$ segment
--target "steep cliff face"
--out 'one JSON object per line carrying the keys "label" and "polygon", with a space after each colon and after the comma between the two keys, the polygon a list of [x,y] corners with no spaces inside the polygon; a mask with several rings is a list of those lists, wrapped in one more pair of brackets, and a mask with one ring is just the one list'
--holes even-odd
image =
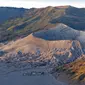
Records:
{"label": "steep cliff face", "polygon": [[72,54],[70,58],[69,58],[67,62],[71,62],[77,59],[83,55],[83,52],[81,46],[79,42],[73,41],[72,43],[72,47],[70,49],[71,54]]}

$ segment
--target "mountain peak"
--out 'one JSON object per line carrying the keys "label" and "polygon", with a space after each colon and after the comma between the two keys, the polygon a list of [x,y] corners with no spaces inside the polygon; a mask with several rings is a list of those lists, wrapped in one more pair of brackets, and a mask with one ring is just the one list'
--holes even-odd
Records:
{"label": "mountain peak", "polygon": [[55,6],[58,8],[66,8],[71,7],[73,6],[67,5],[63,6]]}

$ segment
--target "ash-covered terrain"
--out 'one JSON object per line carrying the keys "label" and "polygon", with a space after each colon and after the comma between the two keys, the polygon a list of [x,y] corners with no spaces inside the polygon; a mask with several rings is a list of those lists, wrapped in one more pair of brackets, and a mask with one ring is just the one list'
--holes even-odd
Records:
{"label": "ash-covered terrain", "polygon": [[[69,6],[60,6],[58,7],[50,7],[42,8],[38,9],[34,8],[27,10],[29,9],[24,9],[12,8],[12,10],[17,10],[14,12],[18,12],[21,14],[19,15],[20,14],[13,15],[10,19],[9,16],[8,16],[3,24],[1,22],[0,29],[0,77],[0,84],[7,85],[11,85],[13,82],[13,85],[69,85],[69,84],[60,80],[56,80],[53,76],[52,74],[56,73],[56,69],[55,71],[54,69],[60,66],[68,65],[74,63],[78,60],[85,59],[85,35],[84,26],[82,25],[85,18],[84,11],[85,13],[84,8],[81,8],[81,9]],[[10,8],[4,9],[6,11],[10,9],[11,10]],[[22,12],[20,12],[18,11],[22,10]],[[70,69],[71,71],[74,68]],[[9,14],[11,11],[7,14],[9,15]],[[68,70],[68,68],[65,69]]]}

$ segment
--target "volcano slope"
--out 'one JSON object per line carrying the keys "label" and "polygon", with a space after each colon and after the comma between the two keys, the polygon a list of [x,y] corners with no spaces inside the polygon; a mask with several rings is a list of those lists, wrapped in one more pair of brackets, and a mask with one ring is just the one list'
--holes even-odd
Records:
{"label": "volcano slope", "polygon": [[[26,70],[34,68],[34,69],[39,68],[45,67],[45,72],[47,72],[46,68],[47,69],[54,68],[63,65],[68,65],[72,63],[72,64],[79,59],[83,58],[84,54],[84,51],[82,49],[82,45],[85,45],[84,44],[84,32],[72,29],[72,28],[68,26],[61,23],[59,24],[56,25],[58,26],[51,28],[42,30],[32,33],[29,35],[23,38],[13,41],[10,42],[6,44],[1,44],[0,47],[0,73],[3,74],[7,74],[13,72],[14,72],[13,76],[14,75],[16,70],[16,72],[19,71],[21,73],[26,71]],[[65,68],[68,70],[71,68]],[[75,67],[72,67],[72,71],[74,68]],[[11,73],[9,76],[9,80],[10,78]],[[82,41],[82,42],[79,41],[83,40]],[[6,81],[7,82],[10,80]],[[50,72],[49,70],[48,72]],[[33,76],[32,78],[34,78]],[[60,85],[62,85],[61,83]],[[77,85],[76,83],[75,85]],[[81,37],[83,38],[80,38]],[[83,41],[83,44],[82,43]]]}
{"label": "volcano slope", "polygon": [[79,30],[83,30],[84,32],[85,28],[84,26],[85,24],[85,8],[78,8],[70,6],[59,6],[55,7],[49,6],[45,8],[36,8],[26,9],[10,8],[0,8],[1,15],[0,16],[1,19],[0,22],[4,20],[5,21],[1,24],[0,25],[0,42],[4,42],[18,39],[26,36],[34,32],[48,28],[52,28],[56,26],[57,26],[58,23],[62,23],[67,25],[73,28],[74,29]]}
{"label": "volcano slope", "polygon": [[[39,31],[31,34],[24,38],[20,39],[17,40],[9,43],[5,45],[2,45],[0,48],[4,53],[2,56],[4,57],[0,57],[3,61],[3,59],[8,60],[9,60],[9,62],[17,61],[18,60],[22,62],[29,62],[36,63],[36,65],[48,65],[46,64],[51,65],[49,64],[54,65],[62,64],[64,63],[71,62],[78,58],[82,56],[83,53],[81,45],[79,41],[75,39],[77,39],[80,35],[80,32],[69,27],[63,24],[58,24],[57,27],[53,28],[51,28]],[[17,57],[18,59],[15,58]]]}
{"label": "volcano slope", "polygon": [[[84,29],[85,19],[85,9],[83,8],[81,8],[81,9],[70,6],[62,6],[54,7],[48,6],[50,7],[35,9],[37,8],[27,9],[18,9],[23,11],[19,14],[19,10],[15,16],[14,14],[14,17],[10,19],[10,12],[8,15],[7,21],[0,25],[0,73],[4,74],[5,72],[8,73],[11,71],[11,72],[23,70],[31,68],[36,68],[46,66],[44,67],[54,68],[65,64],[68,67],[66,68],[69,72],[69,70],[74,73],[76,74],[72,76],[72,77],[76,79],[81,79],[82,74],[83,76],[83,80],[82,78],[83,81],[85,77],[84,72],[85,72],[84,67],[84,62],[85,56],[84,58],[85,50],[85,33]],[[3,17],[5,16],[7,15],[3,15]],[[78,64],[78,69],[77,67]],[[77,85],[79,84],[74,84]],[[80,66],[80,70],[79,68]]]}

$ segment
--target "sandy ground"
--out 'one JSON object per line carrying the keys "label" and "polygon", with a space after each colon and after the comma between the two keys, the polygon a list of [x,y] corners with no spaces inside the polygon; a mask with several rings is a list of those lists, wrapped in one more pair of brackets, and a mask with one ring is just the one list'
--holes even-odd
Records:
{"label": "sandy ground", "polygon": [[[0,85],[68,85],[66,84],[65,84],[56,80],[53,76],[46,71],[46,69],[39,68],[41,69],[38,68],[36,69],[31,69],[20,71],[13,71],[15,72],[10,71],[9,74],[7,71],[7,74],[5,70],[4,73],[5,74],[0,74]],[[39,75],[35,74],[30,76],[28,75],[22,75],[28,73],[33,72],[34,71],[38,72],[42,72],[46,73],[43,75]],[[0,71],[1,73],[1,69]]]}

